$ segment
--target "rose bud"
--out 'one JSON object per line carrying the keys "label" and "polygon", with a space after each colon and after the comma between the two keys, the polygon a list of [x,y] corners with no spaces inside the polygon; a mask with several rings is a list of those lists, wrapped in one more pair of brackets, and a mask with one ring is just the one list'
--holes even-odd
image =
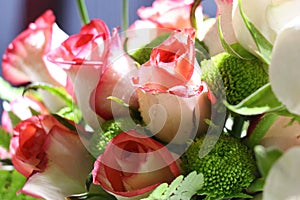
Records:
{"label": "rose bud", "polygon": [[152,133],[159,139],[164,142],[178,144],[185,144],[189,139],[193,139],[198,134],[204,134],[208,126],[204,123],[205,119],[210,119],[210,102],[207,95],[207,86],[201,82],[199,68],[196,64],[195,59],[195,48],[191,36],[182,32],[175,31],[165,42],[153,49],[150,56],[150,60],[138,69],[137,75],[133,81],[138,89],[137,94],[139,105],[139,110],[144,121]]}
{"label": "rose bud", "polygon": [[89,173],[92,169],[93,162],[93,158],[82,143],[82,139],[77,132],[71,130],[62,124],[51,115],[41,115],[35,116],[21,122],[15,127],[13,136],[11,140],[10,148],[10,152],[12,156],[12,162],[16,170],[25,176],[27,180],[20,192],[27,194],[31,196],[46,199],[64,199],[64,197],[73,194],[82,193],[86,191],[85,186],[86,179]]}
{"label": "rose bud", "polygon": [[99,128],[99,124],[97,116],[91,108],[89,102],[89,97],[96,86],[101,76],[103,64],[105,61],[108,50],[108,43],[107,41],[110,37],[109,30],[105,22],[99,19],[93,19],[87,24],[83,26],[78,34],[72,35],[63,42],[59,47],[48,54],[48,59],[52,62],[57,64],[64,69],[70,78],[73,85],[78,106],[82,112],[84,120],[93,128],[95,129]]}
{"label": "rose bud", "polygon": [[105,64],[103,67],[102,73],[97,85],[93,91],[90,100],[90,104],[92,109],[103,119],[107,120],[118,117],[125,116],[129,116],[128,109],[107,98],[112,96],[117,98],[128,104],[133,107],[137,107],[137,101],[134,93],[135,89],[130,81],[131,79],[131,73],[136,70],[136,66],[133,59],[130,58],[123,49],[123,44],[120,38],[116,29],[114,29],[112,37],[109,44],[109,51],[105,59]]}
{"label": "rose bud", "polygon": [[112,194],[119,199],[140,199],[145,196],[160,184],[164,182],[170,183],[174,179],[180,174],[178,165],[170,152],[165,146],[151,138],[145,136],[133,130],[127,132],[123,132],[114,137],[109,143],[103,154],[99,156],[94,165],[93,173],[93,182],[100,185],[108,192]]}

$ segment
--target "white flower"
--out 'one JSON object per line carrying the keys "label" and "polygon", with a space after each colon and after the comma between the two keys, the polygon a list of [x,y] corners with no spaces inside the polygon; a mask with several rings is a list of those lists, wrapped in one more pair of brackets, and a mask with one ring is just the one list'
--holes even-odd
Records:
{"label": "white flower", "polygon": [[[241,6],[243,11],[250,21],[272,45],[275,41],[277,36],[280,31],[285,25],[299,14],[300,6],[300,0],[241,0]],[[252,37],[247,29],[243,20],[240,13],[238,6],[238,0],[233,0],[233,7],[232,18],[233,28],[238,41],[241,45],[251,52],[255,54],[255,51],[257,51],[257,48]]]}
{"label": "white flower", "polygon": [[300,193],[299,189],[300,185],[300,172],[299,168],[300,162],[300,147],[298,146],[290,149],[281,157],[275,163],[272,167],[267,177],[266,182],[264,188],[263,196],[263,200],[295,200],[300,199]]}
{"label": "white flower", "polygon": [[300,97],[299,93],[300,87],[300,77],[299,79],[300,71],[300,37],[299,39],[300,31],[300,15],[289,23],[279,32],[273,48],[271,64],[269,68],[270,81],[273,90],[278,99],[284,104],[291,113],[300,114]]}

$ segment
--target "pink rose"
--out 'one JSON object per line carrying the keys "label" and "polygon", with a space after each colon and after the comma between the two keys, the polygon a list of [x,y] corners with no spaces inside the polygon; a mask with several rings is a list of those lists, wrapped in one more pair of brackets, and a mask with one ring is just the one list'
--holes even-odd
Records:
{"label": "pink rose", "polygon": [[83,26],[78,34],[73,35],[63,42],[59,47],[48,54],[48,59],[52,62],[60,65],[66,72],[72,81],[78,105],[83,114],[83,118],[91,127],[95,128],[99,127],[99,123],[97,119],[97,116],[90,107],[89,100],[92,91],[96,86],[103,70],[103,66],[107,55],[110,35],[109,30],[105,23],[99,19],[92,19],[90,23]]}
{"label": "pink rose", "polygon": [[[151,7],[142,7],[138,9],[137,14],[141,19],[134,22],[129,28],[127,32],[128,41],[127,42],[127,46],[129,50],[135,50],[143,45],[147,44],[157,37],[163,33],[169,32],[180,29],[192,28],[190,20],[190,13],[193,2],[193,0],[155,0]],[[203,19],[202,7],[200,4],[196,11],[196,17],[199,37],[202,38],[204,26]]]}
{"label": "pink rose", "polygon": [[[17,85],[32,82],[42,82],[57,86],[67,87],[67,77],[65,72],[55,65],[47,61],[46,54],[52,49],[57,47],[67,36],[61,29],[59,29],[55,22],[55,17],[52,12],[53,11],[48,10],[33,23],[29,25],[28,29],[19,34],[7,48],[3,56],[2,67],[3,73],[3,77],[10,82]],[[63,106],[63,102],[48,93],[45,93],[45,103],[49,106],[52,111],[55,111]]]}
{"label": "pink rose", "polygon": [[110,141],[103,154],[99,156],[94,165],[93,173],[93,182],[100,185],[108,192],[113,194],[118,198],[140,199],[146,195],[161,183],[166,182],[170,183],[175,178],[180,175],[178,166],[173,158],[173,157],[166,147],[160,143],[150,138],[140,134],[133,130],[121,133],[115,137]]}
{"label": "pink rose", "polygon": [[64,199],[64,197],[71,194],[85,192],[85,184],[86,178],[92,168],[93,162],[93,158],[86,149],[81,140],[77,132],[72,131],[63,125],[50,115],[42,115],[32,117],[19,123],[14,130],[14,134],[11,140],[10,149],[13,164],[17,171],[27,177],[27,181],[21,190],[21,192],[28,194],[32,196],[47,199]]}
{"label": "pink rose", "polygon": [[[148,20],[156,24],[160,28],[165,28],[175,30],[177,29],[190,28],[192,27],[190,21],[190,13],[192,5],[194,1],[190,0],[155,0],[152,5],[152,7],[142,7],[138,9],[137,13],[139,17],[143,20],[147,21]],[[202,8],[200,5],[197,9],[196,14],[197,20],[201,23],[203,19]]]}
{"label": "pink rose", "polygon": [[143,119],[147,126],[156,137],[165,142],[170,142],[180,144],[184,143],[189,139],[193,139],[196,135],[205,133],[207,127],[203,120],[210,117],[210,102],[207,95],[208,91],[206,86],[201,83],[199,69],[195,60],[195,48],[191,36],[182,32],[174,32],[167,40],[157,47],[153,49],[149,61],[143,65],[138,70],[137,77],[135,77],[134,82],[138,88],[137,94],[139,105],[139,110]]}
{"label": "pink rose", "polygon": [[98,84],[94,90],[90,99],[90,103],[93,110],[102,118],[106,120],[111,119],[114,117],[128,116],[128,109],[111,100],[107,99],[108,97],[112,96],[117,98],[134,107],[137,107],[137,103],[135,95],[135,90],[131,82],[131,73],[136,70],[136,66],[133,60],[126,53],[123,49],[123,44],[115,28],[112,38],[110,40],[109,49]]}

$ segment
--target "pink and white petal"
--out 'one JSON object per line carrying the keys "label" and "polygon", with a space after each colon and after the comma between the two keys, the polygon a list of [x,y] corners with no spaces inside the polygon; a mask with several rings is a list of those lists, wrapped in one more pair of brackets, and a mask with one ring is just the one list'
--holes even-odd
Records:
{"label": "pink and white petal", "polygon": [[[48,10],[33,23],[30,24],[28,28],[15,38],[13,42],[8,46],[4,55],[3,56],[2,66],[3,70],[3,76],[9,81],[14,84],[20,84],[32,81],[36,81],[49,83],[56,86],[59,85],[53,77],[49,73],[46,65],[43,59],[44,55],[50,50],[51,46],[51,42],[56,39],[61,41],[60,38],[55,38],[52,32],[53,28],[55,25],[55,17],[52,12],[53,11]],[[63,34],[60,34],[55,37],[61,36]]]}
{"label": "pink and white petal", "polygon": [[266,200],[299,199],[300,197],[299,184],[300,186],[300,173],[299,169],[300,163],[300,147],[298,146],[290,149],[284,153],[282,157],[278,158],[280,159],[274,163],[266,179],[263,194],[263,199]]}
{"label": "pink and white petal", "polygon": [[[147,126],[156,137],[165,142],[170,142],[176,144],[183,144],[189,139],[193,139],[196,135],[193,127],[198,126],[199,120],[199,115],[197,107],[197,97],[186,98],[166,93],[153,94],[142,90],[138,90],[137,93],[140,107],[139,110],[143,119],[147,125]],[[195,115],[197,117],[194,119]]]}
{"label": "pink and white petal", "polygon": [[[230,44],[238,42],[237,41],[233,28],[232,22],[232,15],[233,5],[232,1],[222,0],[216,0],[216,3],[218,7],[218,11],[217,15],[221,17],[221,26],[225,41]],[[224,51],[224,50],[221,43],[218,30],[218,19],[217,21],[214,17],[213,19],[209,19],[204,21],[204,23],[203,28],[204,26],[203,40],[207,47],[208,47],[209,53],[211,56],[215,55]]]}
{"label": "pink and white petal", "polygon": [[107,56],[104,69],[103,67],[103,72],[97,85],[93,91],[90,97],[90,104],[92,109],[101,117],[107,120],[117,116],[128,116],[128,109],[106,98],[111,96],[116,97],[122,100],[126,103],[134,106],[138,106],[137,105],[134,95],[134,89],[131,83],[131,73],[136,70],[136,66],[134,62],[124,51],[122,47],[122,43],[120,37],[115,29],[110,45],[110,50]]}
{"label": "pink and white petal", "polygon": [[[48,165],[45,171],[35,173],[29,177],[27,181],[23,187],[20,191],[21,192],[32,196],[50,200],[63,200],[67,195],[82,193],[86,192],[83,182],[78,182],[78,180],[72,178],[66,175],[65,172],[60,169],[60,167],[52,163],[48,163]],[[70,169],[77,167],[71,165],[67,167]],[[77,173],[81,173],[80,171]],[[80,164],[77,165],[80,166]]]}
{"label": "pink and white petal", "polygon": [[48,135],[47,141],[45,143],[45,150],[47,158],[52,165],[53,163],[53,167],[57,168],[67,177],[75,181],[80,185],[84,186],[86,178],[89,173],[93,167],[93,158],[90,154],[87,149],[84,145],[85,142],[83,137],[81,138],[78,133],[66,130],[62,130],[60,127],[54,126],[51,130]]}
{"label": "pink and white petal", "polygon": [[149,43],[163,33],[172,31],[170,30],[165,28],[161,28],[160,25],[150,20],[136,20],[129,28],[126,32],[127,42],[127,52],[129,53],[133,53],[145,45]]}
{"label": "pink and white petal", "polygon": [[300,97],[298,92],[300,89],[300,81],[299,77],[300,71],[300,41],[299,37],[300,31],[300,15],[288,24],[280,31],[276,40],[273,48],[271,64],[269,68],[270,83],[274,92],[277,97],[287,108],[290,112],[296,114],[300,114]]}

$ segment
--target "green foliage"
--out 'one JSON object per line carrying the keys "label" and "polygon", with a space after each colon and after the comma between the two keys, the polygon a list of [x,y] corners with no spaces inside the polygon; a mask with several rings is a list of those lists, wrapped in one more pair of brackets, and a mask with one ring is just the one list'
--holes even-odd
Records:
{"label": "green foliage", "polygon": [[8,112],[8,113],[10,121],[11,121],[13,127],[14,127],[23,120],[20,119],[20,118],[11,111]]}
{"label": "green foliage", "polygon": [[71,95],[67,93],[66,89],[62,87],[56,87],[45,83],[41,83],[37,82],[38,83],[33,83],[27,86],[24,90],[23,94],[31,90],[36,90],[41,89],[47,91],[52,94],[60,98],[65,102],[66,106],[57,112],[58,116],[59,114],[60,116],[73,121],[77,123],[79,123],[82,118],[82,114],[79,108],[75,102],[74,101]]}
{"label": "green foliage", "polygon": [[12,171],[0,170],[0,200],[34,200],[35,198],[22,194],[16,195],[17,191],[21,189],[24,184],[26,180],[26,178],[15,170]]}
{"label": "green foliage", "polygon": [[225,99],[229,102],[229,104],[235,105],[239,103],[244,99],[268,82],[268,75],[265,71],[264,66],[265,64],[258,59],[257,58],[249,60],[242,59],[227,53],[221,53],[208,60],[202,61],[201,64],[203,72],[202,76],[202,80],[206,82],[213,93],[217,97]]}
{"label": "green foliage", "polygon": [[196,38],[195,41],[195,56],[198,63],[200,64],[202,60],[209,59],[210,57],[210,56],[208,52],[207,48],[203,42]]}
{"label": "green foliage", "polygon": [[49,84],[37,82],[38,83],[33,83],[27,86],[26,87],[23,92],[23,94],[31,90],[36,90],[41,89],[47,91],[56,96],[61,98],[66,104],[67,105],[71,107],[72,105],[73,107],[73,99],[67,92],[65,88],[61,87],[56,87]]}
{"label": "green foliage", "polygon": [[273,111],[281,111],[283,107],[281,102],[278,101],[276,97],[272,90],[270,83],[267,83],[251,94],[237,105],[230,105],[229,103],[225,102],[226,107],[233,112],[242,115],[257,115]]}
{"label": "green foliage", "polygon": [[165,33],[163,34],[162,34],[153,40],[148,44],[140,48],[131,55],[132,58],[140,64],[144,64],[146,62],[150,59],[150,55],[153,48],[157,46],[166,40],[170,35],[170,33]]}
{"label": "green foliage", "polygon": [[257,165],[260,172],[263,177],[267,177],[268,174],[271,168],[276,161],[281,157],[283,153],[279,150],[275,148],[266,148],[260,145],[259,145],[254,148],[254,149],[257,162]]}
{"label": "green foliage", "polygon": [[228,135],[221,135],[219,138],[215,135],[207,135],[201,137],[191,144],[185,153],[182,157],[182,167],[187,172],[196,171],[203,174],[204,178],[204,183],[203,188],[199,191],[198,195],[206,195],[206,199],[219,199],[245,196],[249,196],[241,192],[248,187],[255,179],[256,165],[253,153],[246,145],[242,144],[240,140]]}
{"label": "green foliage", "polygon": [[0,128],[0,146],[6,149],[7,150],[9,150],[11,135],[2,128]]}
{"label": "green foliage", "polygon": [[260,140],[262,139],[269,129],[271,127],[278,117],[278,115],[273,113],[267,113],[260,117],[260,118],[258,122],[253,130],[247,138],[247,145],[251,148],[252,148],[259,143]]}
{"label": "green foliage", "polygon": [[0,94],[0,98],[4,100],[10,101],[15,99],[20,96],[21,96],[24,88],[21,87],[17,88],[12,86],[6,81],[1,77],[0,78],[0,89],[1,87]]}
{"label": "green foliage", "polygon": [[203,181],[203,175],[201,174],[197,174],[197,172],[193,171],[185,177],[182,175],[178,176],[177,178],[173,180],[171,184],[164,183],[160,185],[146,198],[142,199],[143,200],[188,200],[192,198],[202,187],[204,182]]}
{"label": "green foliage", "polygon": [[281,157],[283,153],[279,150],[275,148],[266,148],[260,145],[258,145],[254,148],[256,160],[258,169],[261,175],[261,177],[255,180],[247,189],[248,192],[254,193],[263,191],[265,182],[266,179],[270,170],[275,162]]}

